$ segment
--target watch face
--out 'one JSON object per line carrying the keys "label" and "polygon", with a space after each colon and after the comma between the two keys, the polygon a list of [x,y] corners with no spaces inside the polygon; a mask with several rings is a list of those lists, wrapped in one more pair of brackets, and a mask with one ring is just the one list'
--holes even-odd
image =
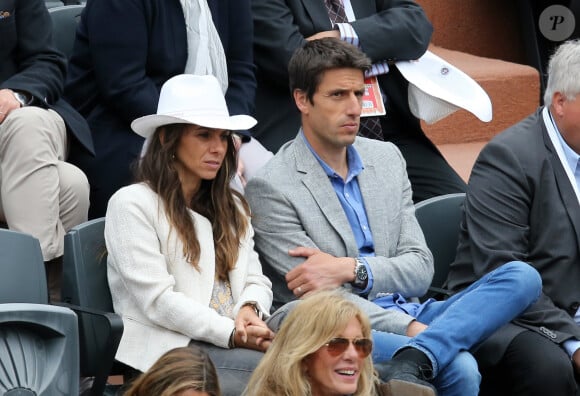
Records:
{"label": "watch face", "polygon": [[27,101],[27,97],[19,92],[14,92],[14,96],[19,103],[23,106],[25,106]]}
{"label": "watch face", "polygon": [[366,266],[362,265],[359,265],[357,269],[357,279],[360,281],[366,281],[368,277]]}

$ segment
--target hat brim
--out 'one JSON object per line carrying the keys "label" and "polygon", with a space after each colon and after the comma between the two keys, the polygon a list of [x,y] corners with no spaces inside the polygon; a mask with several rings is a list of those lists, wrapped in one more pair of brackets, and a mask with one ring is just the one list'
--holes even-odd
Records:
{"label": "hat brim", "polygon": [[133,131],[143,137],[148,138],[153,135],[156,129],[162,126],[173,124],[191,124],[213,129],[236,130],[248,130],[258,123],[253,117],[245,115],[237,115],[225,117],[206,116],[184,117],[178,117],[166,115],[154,115],[141,117],[135,120],[130,124]]}
{"label": "hat brim", "polygon": [[[484,122],[489,122],[492,118],[492,103],[486,92],[475,80],[459,69],[430,51],[426,51],[424,55],[416,61],[400,61],[396,63],[399,70],[405,79],[427,95],[440,99],[430,102],[433,107],[438,101],[441,107],[445,106],[444,101],[453,106],[467,110]],[[446,68],[446,74],[440,73]]]}

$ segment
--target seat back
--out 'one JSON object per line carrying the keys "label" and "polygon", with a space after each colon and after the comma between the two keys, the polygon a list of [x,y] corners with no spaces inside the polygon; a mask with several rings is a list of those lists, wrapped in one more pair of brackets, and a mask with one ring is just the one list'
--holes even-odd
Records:
{"label": "seat back", "polygon": [[6,229],[0,229],[0,303],[27,303],[48,304],[48,297],[46,277],[42,254],[39,241],[31,235]]}
{"label": "seat back", "polygon": [[[420,202],[415,205],[415,214],[423,232],[428,246],[432,253],[434,258],[434,262],[435,272],[431,286],[435,288],[443,288],[447,278],[450,264],[454,261],[456,255],[462,212],[462,208],[465,197],[465,193],[455,193],[434,197]],[[439,294],[431,290],[424,298]]]}
{"label": "seat back", "polygon": [[48,305],[21,303],[5,303],[0,305],[0,375],[0,394],[19,396],[67,396],[79,394],[79,354],[77,318],[74,312],[67,308]]}
{"label": "seat back", "polygon": [[62,6],[65,4],[62,1],[58,0],[59,1],[53,0],[45,0],[45,6],[50,9],[51,8]]}
{"label": "seat back", "polygon": [[30,235],[5,229],[0,229],[0,394],[5,395],[34,396],[53,396],[78,394],[79,380],[79,354],[77,318],[73,311],[67,308],[48,305],[48,294],[44,263],[39,241]]}
{"label": "seat back", "polygon": [[53,43],[57,49],[64,53],[68,60],[72,54],[76,34],[76,30],[81,13],[85,6],[84,4],[79,4],[77,5],[69,5],[50,7],[48,10],[52,20],[52,25]]}
{"label": "seat back", "polygon": [[81,362],[81,376],[95,376],[94,388],[99,389],[93,394],[102,394],[106,381],[114,362],[114,357],[119,343],[123,328],[121,319],[113,311],[112,301],[107,279],[106,249],[104,237],[105,218],[99,218],[81,224],[73,228],[65,235],[64,246],[62,296],[63,302],[72,304],[83,310],[77,310],[79,319]]}
{"label": "seat back", "polygon": [[107,255],[104,234],[105,218],[99,218],[81,224],[73,228],[65,235],[64,248],[65,252],[63,262],[63,301],[77,305],[107,312],[113,312],[113,305],[107,279]]}

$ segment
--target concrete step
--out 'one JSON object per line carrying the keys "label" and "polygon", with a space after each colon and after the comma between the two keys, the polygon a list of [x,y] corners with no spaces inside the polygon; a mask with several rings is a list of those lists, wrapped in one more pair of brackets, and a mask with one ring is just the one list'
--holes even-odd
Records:
{"label": "concrete step", "polygon": [[505,61],[473,55],[432,45],[430,50],[467,74],[480,84],[490,97],[493,109],[493,118],[491,122],[484,123],[465,110],[460,110],[440,121],[430,125],[423,123],[423,127],[426,133],[436,145],[487,141],[500,132],[524,118],[535,110],[539,104],[540,81],[538,71],[532,67]]}

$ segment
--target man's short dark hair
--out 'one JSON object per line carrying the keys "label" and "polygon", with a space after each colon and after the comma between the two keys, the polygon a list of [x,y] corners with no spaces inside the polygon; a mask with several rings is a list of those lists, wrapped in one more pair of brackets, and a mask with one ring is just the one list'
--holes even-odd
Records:
{"label": "man's short dark hair", "polygon": [[371,68],[371,60],[360,50],[356,47],[339,39],[333,38],[324,38],[315,40],[309,41],[302,47],[296,50],[289,62],[288,68],[289,74],[289,82],[291,94],[296,88],[306,93],[309,100],[311,103],[324,72],[331,69],[346,68],[360,69],[363,73]]}

